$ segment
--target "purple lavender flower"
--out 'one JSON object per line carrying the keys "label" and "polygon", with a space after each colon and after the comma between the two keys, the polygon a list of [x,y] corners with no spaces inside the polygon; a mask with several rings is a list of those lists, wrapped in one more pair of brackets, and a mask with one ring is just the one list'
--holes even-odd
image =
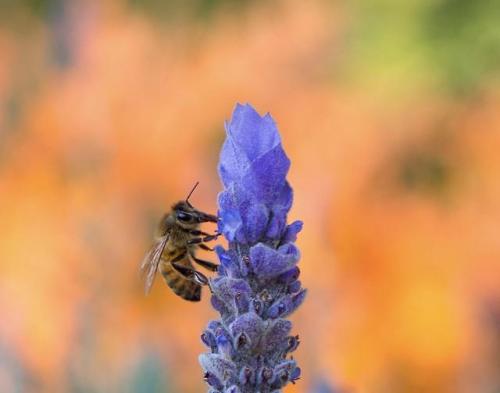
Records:
{"label": "purple lavender flower", "polygon": [[292,203],[292,190],[285,177],[291,164],[282,147],[280,137],[274,121],[269,114],[262,117],[249,105],[237,104],[232,119],[226,126],[227,136],[222,149],[218,171],[225,189],[219,195],[219,229],[230,243],[227,250],[220,246],[215,247],[220,263],[218,277],[210,282],[213,291],[211,302],[222,318],[210,322],[201,337],[210,352],[200,355],[200,363],[205,372],[205,380],[210,387],[209,393],[277,393],[290,382],[294,383],[300,376],[301,370],[290,355],[299,345],[298,336],[291,335],[292,323],[284,318],[294,312],[304,299],[306,291],[301,286],[297,264],[301,254],[294,243],[303,224],[298,220],[287,226],[287,215]]}

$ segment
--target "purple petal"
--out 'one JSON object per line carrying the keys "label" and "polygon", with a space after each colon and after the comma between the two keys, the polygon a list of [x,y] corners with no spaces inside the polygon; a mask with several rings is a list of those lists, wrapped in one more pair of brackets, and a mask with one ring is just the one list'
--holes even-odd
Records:
{"label": "purple petal", "polygon": [[220,313],[223,314],[227,314],[229,311],[227,307],[223,301],[216,296],[212,295],[210,300],[211,302],[212,307]]}
{"label": "purple petal", "polygon": [[211,331],[207,329],[201,336],[201,339],[204,344],[211,349],[212,352],[217,352],[217,346],[215,336]]}
{"label": "purple petal", "polygon": [[292,299],[293,309],[288,310],[288,313],[291,313],[301,305],[305,298],[308,290],[304,289],[299,292],[293,295],[292,294]]}
{"label": "purple petal", "polygon": [[235,241],[238,233],[242,229],[243,223],[239,209],[238,202],[235,198],[235,187],[233,184],[232,186],[219,194],[218,199],[220,220],[218,225],[220,230],[229,241]]}
{"label": "purple petal", "polygon": [[269,307],[267,311],[267,316],[270,318],[276,318],[284,316],[287,314],[287,310],[291,308],[292,302],[290,296],[284,296]]}
{"label": "purple petal", "polygon": [[291,381],[294,381],[300,378],[301,372],[301,371],[300,367],[295,367],[295,368],[291,373],[290,377]]}
{"label": "purple petal", "polygon": [[254,383],[255,376],[255,372],[250,367],[246,366],[240,370],[239,381],[242,385],[249,385]]}
{"label": "purple petal", "polygon": [[257,374],[257,383],[258,385],[263,384],[269,384],[273,381],[274,377],[274,371],[272,368],[266,367],[262,367]]}
{"label": "purple petal", "polygon": [[292,243],[282,246],[277,250],[276,250],[266,245],[260,243],[250,248],[250,259],[253,270],[258,276],[264,279],[274,277],[292,268],[298,261],[300,256],[297,248]]}
{"label": "purple petal", "polygon": [[270,306],[267,311],[267,317],[272,318],[284,317],[292,313],[300,306],[304,299],[307,291],[304,289],[299,292],[291,295],[286,295],[282,297]]}
{"label": "purple petal", "polygon": [[235,145],[239,147],[243,152],[245,157],[252,161],[264,154],[271,149],[281,143],[279,134],[275,123],[269,113],[262,117],[251,105],[247,104],[243,105],[237,104],[233,113],[232,119],[227,125],[227,130],[228,138],[234,141]]}
{"label": "purple petal", "polygon": [[250,341],[250,345],[254,345],[258,342],[262,335],[264,328],[262,319],[259,316],[252,312],[249,312],[238,317],[230,326],[231,334],[235,337],[242,332],[246,333]]}
{"label": "purple petal", "polygon": [[267,205],[271,205],[279,198],[286,181],[286,175],[290,166],[290,161],[286,156],[281,146],[277,146],[254,161],[242,180],[242,184],[247,191],[255,196],[259,200],[263,202]]}
{"label": "purple petal", "polygon": [[[208,385],[217,389],[223,389],[223,387],[222,383],[217,376],[209,372],[206,372],[204,376],[204,379],[205,381]],[[212,388],[210,391],[213,392]]]}
{"label": "purple petal", "polygon": [[226,358],[230,358],[233,353],[233,347],[231,337],[228,335],[223,333],[219,335],[216,339],[216,344],[218,349],[218,353],[223,354]]}
{"label": "purple petal", "polygon": [[223,304],[226,309],[235,312],[237,311],[237,308],[235,300],[237,295],[241,296],[242,293],[249,297],[251,293],[251,290],[247,282],[241,279],[237,279],[226,277],[222,277],[212,282],[212,286],[213,294],[212,298],[215,298]]}
{"label": "purple petal", "polygon": [[241,393],[241,390],[235,385],[234,385],[230,387],[225,390],[225,393]]}
{"label": "purple petal", "polygon": [[293,223],[287,226],[285,232],[281,241],[283,243],[295,242],[297,238],[297,234],[302,230],[303,226],[303,225],[302,221],[294,221]]}
{"label": "purple petal", "polygon": [[223,383],[224,383],[234,376],[236,370],[234,363],[226,359],[222,355],[216,354],[201,354],[199,357],[199,362],[203,369],[211,374],[215,376]]}
{"label": "purple petal", "polygon": [[272,351],[276,348],[281,346],[284,340],[286,340],[292,326],[291,322],[283,319],[278,319],[273,321],[272,321],[265,334],[264,340],[266,351]]}
{"label": "purple petal", "polygon": [[244,243],[255,243],[262,238],[268,221],[268,209],[263,205],[255,202],[249,201],[240,205],[240,214],[242,218],[245,238]]}
{"label": "purple petal", "polygon": [[236,254],[235,256],[233,251],[225,250],[222,246],[218,245],[214,248],[220,262],[219,271],[220,276],[221,274],[221,267],[223,268],[225,273],[230,277],[237,277],[239,273],[239,265]]}
{"label": "purple petal", "polygon": [[278,279],[279,283],[289,284],[297,280],[300,274],[300,270],[298,266],[294,266],[294,267],[287,271],[286,271],[279,276]]}
{"label": "purple petal", "polygon": [[221,219],[219,223],[219,229],[229,241],[236,241],[242,243],[255,243],[262,237],[266,229],[269,213],[269,209],[263,204],[258,201],[250,194],[242,188],[233,184],[223,192],[219,194],[219,215]]}
{"label": "purple petal", "polygon": [[249,104],[243,105],[237,104],[230,122],[226,124],[226,131],[227,137],[223,145],[220,157],[219,166],[219,173],[224,185],[227,187],[230,183],[237,181],[243,177],[247,171],[251,163],[261,156],[281,143],[278,131],[274,122],[270,115],[262,117]]}
{"label": "purple petal", "polygon": [[288,293],[295,293],[300,291],[301,287],[301,282],[298,280],[289,284],[287,288]]}

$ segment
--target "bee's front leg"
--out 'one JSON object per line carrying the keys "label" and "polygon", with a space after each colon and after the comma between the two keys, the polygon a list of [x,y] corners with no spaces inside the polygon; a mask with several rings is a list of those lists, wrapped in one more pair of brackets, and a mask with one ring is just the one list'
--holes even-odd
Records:
{"label": "bee's front leg", "polygon": [[217,239],[221,234],[220,233],[216,233],[212,235],[208,235],[203,237],[199,237],[188,240],[188,242],[186,242],[190,245],[202,243]]}
{"label": "bee's front leg", "polygon": [[194,229],[192,230],[188,230],[188,233],[194,236],[212,236],[212,235],[206,232],[200,230]]}

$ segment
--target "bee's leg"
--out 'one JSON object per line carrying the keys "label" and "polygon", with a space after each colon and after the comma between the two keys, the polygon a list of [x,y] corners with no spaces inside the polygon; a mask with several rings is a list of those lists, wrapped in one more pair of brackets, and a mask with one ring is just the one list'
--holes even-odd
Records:
{"label": "bee's leg", "polygon": [[192,235],[197,236],[212,236],[211,234],[204,232],[200,230],[188,230],[186,231]]}
{"label": "bee's leg", "polygon": [[171,263],[174,263],[179,261],[185,258],[186,256],[186,252],[180,254],[172,260]]}
{"label": "bee's leg", "polygon": [[218,270],[218,265],[215,263],[208,261],[200,259],[196,257],[192,254],[190,254],[191,257],[194,261],[208,270],[215,272]]}
{"label": "bee's leg", "polygon": [[197,246],[204,250],[209,251],[214,251],[214,248],[212,248],[203,243],[201,243]]}
{"label": "bee's leg", "polygon": [[219,220],[219,218],[215,215],[210,214],[199,211],[197,212],[198,220],[200,223],[205,222],[210,222],[217,223]]}
{"label": "bee's leg", "polygon": [[196,282],[197,283],[201,285],[208,285],[209,282],[207,277],[202,273],[197,271],[194,269],[179,264],[175,262],[172,262],[172,266],[180,273],[185,277]]}
{"label": "bee's leg", "polygon": [[203,237],[199,237],[188,240],[188,242],[187,243],[191,245],[193,244],[197,244],[201,243],[206,242],[217,239],[220,235],[220,233],[216,233],[216,234]]}

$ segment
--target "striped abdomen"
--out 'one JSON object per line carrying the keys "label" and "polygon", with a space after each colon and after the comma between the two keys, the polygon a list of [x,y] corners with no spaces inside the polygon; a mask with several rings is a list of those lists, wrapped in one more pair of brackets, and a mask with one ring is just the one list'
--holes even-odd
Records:
{"label": "striped abdomen", "polygon": [[[172,266],[170,257],[163,255],[159,268],[161,273],[167,284],[173,291],[176,294],[186,300],[193,301],[199,301],[201,298],[201,286],[197,283],[185,277]],[[179,261],[176,263],[192,268],[192,265],[187,257]]]}

